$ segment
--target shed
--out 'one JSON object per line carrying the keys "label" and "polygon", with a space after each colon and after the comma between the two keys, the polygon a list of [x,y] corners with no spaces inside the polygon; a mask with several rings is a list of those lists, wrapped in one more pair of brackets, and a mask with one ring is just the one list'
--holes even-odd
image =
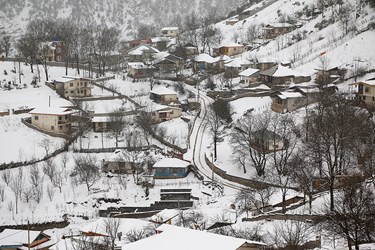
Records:
{"label": "shed", "polygon": [[154,178],[157,179],[163,179],[182,178],[186,177],[189,172],[189,168],[190,162],[189,162],[175,158],[165,158],[153,164],[154,174]]}

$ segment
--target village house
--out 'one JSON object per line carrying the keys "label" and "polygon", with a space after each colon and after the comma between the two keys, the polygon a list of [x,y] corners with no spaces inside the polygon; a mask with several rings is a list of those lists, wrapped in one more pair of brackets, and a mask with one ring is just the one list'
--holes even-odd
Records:
{"label": "village house", "polygon": [[48,249],[55,244],[51,242],[51,237],[45,233],[41,231],[27,230],[6,229],[0,233],[0,249],[5,250],[9,250],[32,249]]}
{"label": "village house", "polygon": [[154,123],[158,123],[174,119],[180,117],[182,114],[182,109],[177,107],[163,105],[157,104],[153,109],[151,113],[151,118]]}
{"label": "village house", "polygon": [[276,23],[274,24],[267,24],[263,29],[264,33],[263,34],[263,38],[268,39],[273,39],[280,35],[291,32],[293,30],[297,27],[296,26],[292,24],[288,23]]}
{"label": "village house", "polygon": [[179,34],[179,27],[165,27],[161,29],[162,36],[167,37],[177,37]]}
{"label": "village house", "polygon": [[92,82],[92,80],[88,78],[77,77],[69,76],[65,76],[58,78],[49,82],[45,82],[51,84],[59,95],[63,96],[64,98],[75,97],[87,97],[91,96]]}
{"label": "village house", "polygon": [[249,68],[239,73],[240,78],[242,82],[249,85],[259,83],[259,77],[258,72],[259,74],[259,69],[258,69]]}
{"label": "village house", "polygon": [[272,111],[279,113],[284,113],[291,112],[305,105],[307,99],[302,93],[294,91],[278,91],[272,94],[271,93],[272,103],[271,107]]}
{"label": "village house", "polygon": [[152,45],[152,40],[149,38],[144,38],[146,39],[141,39],[131,40],[126,42],[125,47],[128,47],[130,49],[134,48],[140,45]]}
{"label": "village house", "polygon": [[51,61],[61,62],[65,60],[65,56],[64,43],[61,41],[51,41],[49,42],[45,42],[41,43],[41,52],[40,56],[47,62],[53,62]]}
{"label": "village house", "polygon": [[251,67],[252,63],[248,60],[241,57],[239,57],[234,59],[226,62],[224,66],[225,68],[225,75],[232,78],[235,77],[237,77],[239,72],[243,71]]}
{"label": "village house", "polygon": [[188,43],[183,46],[183,47],[185,51],[185,53],[188,58],[192,58],[191,57],[199,54],[199,52],[197,46],[195,46],[191,43]]}
{"label": "village house", "polygon": [[157,53],[155,56],[154,66],[159,69],[160,72],[168,73],[170,72],[177,71],[182,67],[183,59],[174,55],[170,54],[167,52],[159,52],[161,53]]}
{"label": "village house", "polygon": [[228,44],[223,44],[216,48],[213,48],[213,54],[215,57],[218,56],[223,55],[232,56],[240,54],[244,52],[245,51],[245,47],[243,45],[236,43],[226,43]]}
{"label": "village house", "polygon": [[104,116],[101,114],[96,114],[91,120],[92,127],[95,133],[96,132],[102,132],[115,131],[119,128],[119,123],[124,123],[125,121],[123,117],[123,113],[119,112],[116,112],[112,113],[108,113]]}
{"label": "village house", "polygon": [[127,64],[128,76],[134,78],[132,79],[137,79],[151,77],[155,71],[155,67],[154,67],[150,65],[146,65],[145,63],[141,62],[128,62]]}
{"label": "village house", "polygon": [[220,58],[214,58],[207,54],[203,53],[196,56],[193,60],[193,68],[195,72],[198,71],[213,71],[218,70],[218,60],[219,62]]}
{"label": "village house", "polygon": [[261,242],[247,240],[247,239],[238,238],[197,230],[167,224],[163,224],[156,229],[157,234],[147,238],[131,243],[123,245],[123,250],[154,249],[160,249],[169,250],[181,248],[181,244],[183,244],[185,249],[192,249],[207,250],[211,249],[220,250],[251,250],[264,249],[267,245]]}
{"label": "village house", "polygon": [[36,108],[29,112],[31,115],[31,124],[37,127],[42,130],[50,132],[67,134],[71,132],[72,117],[70,116],[77,111],[67,108],[52,108],[48,107],[46,108]]}
{"label": "village house", "polygon": [[154,178],[157,179],[167,179],[178,178],[182,178],[186,177],[189,172],[189,168],[190,162],[189,162],[175,158],[165,158],[153,164]]}
{"label": "village house", "polygon": [[316,72],[316,80],[315,78],[316,83],[320,84],[321,85],[327,85],[332,83],[334,84],[340,82],[338,81],[342,81],[346,70],[337,65],[338,66],[330,66],[318,67],[314,69],[318,72]]}
{"label": "village house", "polygon": [[280,64],[278,65],[273,67],[269,69],[259,72],[259,74],[261,78],[262,83],[263,83],[271,87],[272,86],[282,85],[289,84],[293,82],[296,83],[307,82],[311,80],[311,77],[309,76],[293,70]]}
{"label": "village house", "polygon": [[374,80],[370,80],[357,82],[351,85],[358,86],[357,98],[361,101],[365,103],[368,107],[374,108],[375,106],[375,78]]}
{"label": "village house", "polygon": [[168,46],[169,41],[170,43],[170,38],[166,37],[153,37],[155,38],[151,38],[151,44],[152,46],[160,51],[166,51]]}
{"label": "village house", "polygon": [[149,45],[142,44],[136,47],[135,47],[128,51],[129,61],[130,62],[144,62],[153,60],[153,55],[161,51]]}
{"label": "village house", "polygon": [[156,103],[164,105],[168,105],[172,103],[175,104],[179,103],[178,102],[177,92],[176,94],[176,92],[163,86],[155,86],[150,92],[150,99],[154,100]]}

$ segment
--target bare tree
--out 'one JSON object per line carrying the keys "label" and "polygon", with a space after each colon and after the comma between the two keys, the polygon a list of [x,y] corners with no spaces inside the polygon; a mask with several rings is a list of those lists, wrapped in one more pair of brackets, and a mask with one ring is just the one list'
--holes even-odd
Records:
{"label": "bare tree", "polygon": [[23,199],[28,203],[32,198],[32,189],[33,188],[27,187],[23,190],[22,195]]}
{"label": "bare tree", "polygon": [[8,57],[10,52],[11,46],[11,37],[12,36],[3,34],[0,40],[0,52],[2,51],[4,52],[6,57]]}
{"label": "bare tree", "polygon": [[178,224],[184,227],[203,230],[205,227],[206,222],[207,222],[205,217],[201,211],[189,209],[190,210],[182,210],[179,212],[178,219]]}
{"label": "bare tree", "polygon": [[121,225],[121,223],[120,219],[116,218],[108,218],[104,220],[105,228],[106,228],[106,232],[109,236],[109,241],[110,239],[109,245],[111,250],[114,250],[115,248],[115,241],[117,236],[119,232],[119,229]]}
{"label": "bare tree", "polygon": [[50,139],[46,138],[43,139],[43,140],[39,142],[39,146],[43,147],[46,153],[46,156],[49,156],[49,152],[51,148],[52,143]]}
{"label": "bare tree", "polygon": [[158,28],[155,25],[151,24],[146,24],[140,23],[137,28],[135,35],[136,35],[136,39],[142,39],[149,38],[157,36],[157,32]]}
{"label": "bare tree", "polygon": [[321,222],[323,228],[329,232],[347,238],[349,249],[352,249],[352,243],[354,243],[355,249],[359,250],[359,244],[366,242],[373,242],[375,238],[375,195],[372,188],[371,188],[365,183],[358,183],[344,188],[343,191],[339,192],[336,198],[337,202],[334,210],[331,210],[329,204],[325,210],[325,220]]}
{"label": "bare tree", "polygon": [[289,189],[291,175],[294,171],[294,168],[291,167],[291,161],[292,157],[295,152],[297,143],[300,136],[300,132],[293,117],[288,115],[280,115],[276,113],[272,116],[269,129],[273,133],[270,133],[272,143],[274,148],[272,154],[272,160],[273,158],[272,166],[275,173],[274,178],[279,186],[282,196],[282,207],[284,214],[286,210],[286,206],[285,202],[287,193]]}
{"label": "bare tree", "polygon": [[50,184],[48,184],[47,189],[47,194],[50,201],[52,201],[55,193],[54,187]]}
{"label": "bare tree", "polygon": [[3,203],[5,199],[5,189],[3,185],[0,185],[0,198]]}
{"label": "bare tree", "polygon": [[52,179],[52,183],[54,187],[58,187],[59,189],[60,194],[62,192],[62,188],[65,182],[64,173],[62,169],[58,170],[56,170],[54,175]]}
{"label": "bare tree", "polygon": [[223,133],[224,132],[223,127],[221,124],[221,120],[217,112],[215,112],[212,106],[213,105],[211,105],[208,110],[206,117],[206,121],[210,131],[213,142],[214,148],[214,161],[216,161],[217,157],[217,144]]}
{"label": "bare tree", "polygon": [[53,178],[56,172],[56,165],[53,160],[52,158],[48,158],[43,164],[43,173],[49,177],[51,182],[53,181]]}
{"label": "bare tree", "polygon": [[230,140],[232,148],[232,151],[236,154],[240,153],[249,157],[248,161],[255,169],[259,177],[265,175],[265,169],[267,161],[269,150],[266,146],[266,144],[268,137],[267,129],[270,122],[270,116],[268,113],[259,115],[255,115],[251,113],[249,113],[237,121],[235,127],[232,131]]}
{"label": "bare tree", "polygon": [[270,237],[274,243],[275,247],[287,249],[300,249],[308,240],[311,236],[313,232],[313,227],[309,224],[301,221],[291,220],[286,220],[285,222],[279,221],[278,223],[274,223],[273,233],[269,232]]}
{"label": "bare tree", "polygon": [[43,196],[43,185],[41,184],[37,186],[32,189],[32,197],[37,203],[41,203],[40,202]]}
{"label": "bare tree", "polygon": [[35,188],[39,186],[42,181],[42,176],[40,172],[38,165],[34,164],[30,167],[29,180],[30,184]]}
{"label": "bare tree", "polygon": [[[109,117],[110,129],[115,137],[115,144],[116,148],[118,147],[118,143],[120,135],[125,125],[125,120],[123,116],[121,115],[113,115]],[[118,110],[117,112],[119,112]]]}
{"label": "bare tree", "polygon": [[304,126],[308,128],[307,136],[304,140],[306,147],[306,151],[313,162],[323,175],[327,178],[330,194],[331,210],[334,210],[334,195],[335,181],[337,176],[343,174],[348,173],[352,167],[357,165],[356,159],[357,157],[357,149],[355,149],[359,142],[367,140],[372,133],[371,131],[372,127],[369,118],[368,111],[354,107],[344,96],[337,94],[333,95],[323,94],[320,98],[316,111],[309,116],[309,126]]}
{"label": "bare tree", "polygon": [[9,186],[13,192],[15,196],[15,200],[16,214],[18,214],[18,205],[20,198],[21,200],[22,193],[25,187],[23,172],[23,170],[24,169],[20,168],[18,170],[18,175],[12,177],[12,181],[9,184]]}
{"label": "bare tree", "polygon": [[10,169],[4,169],[6,170],[2,170],[1,175],[2,180],[7,184],[8,187],[11,181],[12,181],[12,177]]}
{"label": "bare tree", "polygon": [[97,165],[96,157],[89,155],[91,154],[87,154],[85,155],[78,155],[74,156],[75,164],[73,171],[71,175],[72,176],[77,178],[78,183],[85,184],[87,188],[88,192],[90,189],[98,180],[100,178],[99,173],[99,168]]}
{"label": "bare tree", "polygon": [[250,24],[246,30],[245,34],[245,38],[244,40],[249,43],[253,42],[253,41],[261,36],[261,34],[262,30],[260,25],[256,24]]}

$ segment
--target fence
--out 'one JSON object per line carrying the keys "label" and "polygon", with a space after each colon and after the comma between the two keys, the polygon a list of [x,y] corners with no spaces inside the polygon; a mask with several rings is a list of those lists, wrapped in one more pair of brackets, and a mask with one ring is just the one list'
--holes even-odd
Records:
{"label": "fence", "polygon": [[[253,180],[227,174],[226,171],[223,170],[214,165],[207,157],[207,155],[205,155],[205,159],[206,163],[214,173],[218,175],[224,179],[229,180],[229,181],[238,183],[245,186],[250,187],[257,189],[264,189],[272,186],[273,187],[280,188],[281,186],[275,184],[269,183]],[[292,187],[287,187],[289,188],[298,191],[298,188]]]}

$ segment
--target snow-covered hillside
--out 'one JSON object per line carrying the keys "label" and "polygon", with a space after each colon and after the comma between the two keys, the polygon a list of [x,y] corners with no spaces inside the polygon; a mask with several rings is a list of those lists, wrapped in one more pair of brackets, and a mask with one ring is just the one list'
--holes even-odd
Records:
{"label": "snow-covered hillside", "polygon": [[120,29],[123,37],[129,39],[133,38],[135,30],[139,24],[152,24],[160,27],[165,26],[175,26],[179,24],[188,13],[195,11],[200,15],[204,15],[213,10],[216,16],[225,16],[228,12],[236,7],[238,1],[230,0],[222,0],[202,1],[196,0],[192,1],[176,0],[142,0],[130,1],[118,0],[114,1],[110,0],[82,0],[78,1],[64,0],[49,1],[47,0],[38,1],[28,0],[0,1],[0,33],[5,32],[14,35],[19,35],[24,29],[29,21],[35,19],[45,19],[68,18],[81,25],[90,23],[101,24],[105,23],[110,26],[114,26]]}

